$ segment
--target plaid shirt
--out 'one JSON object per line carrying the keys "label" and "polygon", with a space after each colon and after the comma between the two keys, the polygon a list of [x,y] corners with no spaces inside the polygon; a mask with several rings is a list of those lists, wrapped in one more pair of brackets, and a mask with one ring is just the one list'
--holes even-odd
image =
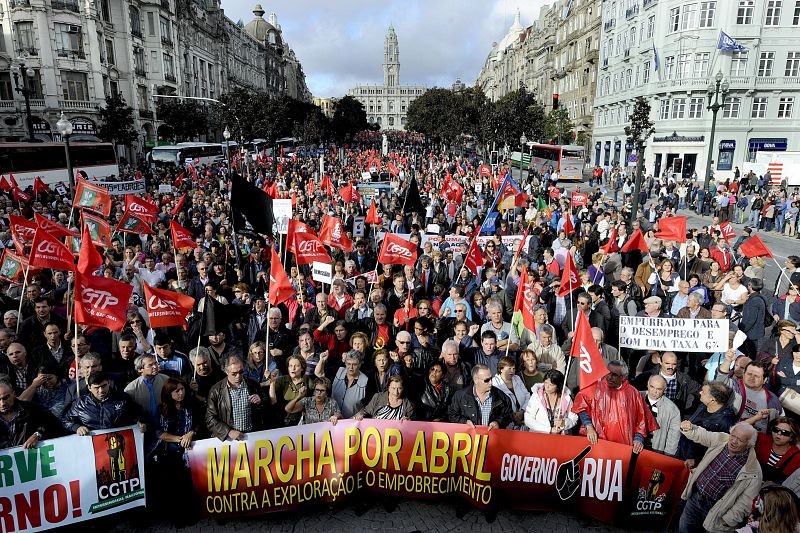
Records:
{"label": "plaid shirt", "polygon": [[662,374],[667,384],[665,392],[665,396],[671,400],[675,400],[677,396],[678,392],[678,381],[676,377],[670,379],[666,377]]}
{"label": "plaid shirt", "polygon": [[478,425],[488,426],[490,420],[490,416],[493,404],[491,390],[487,395],[485,400],[481,401],[478,396],[474,392],[473,388],[473,394],[476,401],[479,407],[480,415],[480,419]]}
{"label": "plaid shirt", "polygon": [[743,453],[735,455],[731,455],[726,447],[723,451],[716,456],[708,465],[704,471],[699,475],[695,483],[696,490],[707,500],[716,502],[731,488],[737,476],[748,460],[748,453]]}
{"label": "plaid shirt", "polygon": [[27,364],[26,367],[22,369],[15,369],[15,380],[16,386],[21,390],[19,391],[24,391],[29,385],[27,377]]}
{"label": "plaid shirt", "polygon": [[233,387],[228,384],[228,388],[231,401],[233,420],[233,425],[235,429],[241,432],[247,432],[252,431],[252,421],[247,384],[243,382],[238,389]]}
{"label": "plaid shirt", "polygon": [[297,402],[304,408],[303,413],[303,424],[308,424],[320,422],[328,422],[333,415],[341,417],[341,412],[335,401],[331,398],[326,398],[321,414],[317,409],[315,397],[304,397]]}

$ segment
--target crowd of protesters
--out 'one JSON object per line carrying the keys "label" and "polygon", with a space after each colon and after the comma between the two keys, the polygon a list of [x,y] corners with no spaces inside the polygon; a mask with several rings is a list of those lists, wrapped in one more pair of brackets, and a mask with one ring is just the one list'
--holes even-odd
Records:
{"label": "crowd of protesters", "polygon": [[[316,158],[295,157],[198,168],[193,179],[178,179],[179,169],[140,169],[151,201],[162,208],[151,234],[115,234],[96,274],[128,282],[134,287],[123,332],[79,326],[75,337],[69,301],[72,272],[33,270],[24,286],[7,282],[0,305],[4,325],[0,334],[0,447],[33,446],[45,439],[138,423],[145,436],[149,476],[172,483],[147,483],[156,505],[176,481],[191,484],[183,455],[196,439],[238,440],[251,431],[349,418],[437,421],[551,434],[584,435],[593,443],[605,439],[677,457],[691,470],[680,531],[729,531],[746,524],[758,496],[763,517],[765,506],[786,505],[780,514],[797,525],[796,491],[800,493],[798,416],[781,403],[788,394],[800,394],[800,257],[790,256],[776,288],[764,289],[764,261],[737,253],[744,236],[730,245],[718,226],[730,218],[719,211],[707,226],[689,229],[685,244],[655,238],[658,220],[694,203],[702,212],[707,189],[651,178],[644,185],[639,216],[630,223],[630,189],[616,206],[619,171],[593,173],[586,206],[575,208],[549,192],[556,173],[535,171],[517,181],[530,199],[502,213],[482,250],[484,266],[477,277],[464,265],[470,239],[477,235],[496,193],[491,176],[479,176],[479,162],[399,144],[382,160],[399,168],[397,175],[385,175],[394,188],[373,198],[383,223],[368,227],[349,252],[332,247],[333,283],[325,287],[313,280],[308,265],[298,266],[284,239],[249,233],[233,235],[228,173],[233,172],[294,202],[294,218],[318,230],[324,215],[340,217],[351,239],[356,216],[365,215],[372,202],[366,198],[349,202],[321,187]],[[630,350],[618,346],[619,318],[624,315],[730,319],[731,339],[738,330],[746,337],[737,349],[705,354]],[[578,311],[587,315],[594,340],[609,371],[591,394],[578,391],[578,365],[568,365]],[[186,328],[151,328],[143,299],[144,285],[186,293],[197,301]],[[358,179],[377,160],[373,146],[328,151],[324,170],[337,189]],[[0,197],[1,212],[32,219],[35,212],[67,225],[72,202],[56,193],[41,193],[25,205]],[[419,249],[415,266],[378,264],[379,236],[386,231],[403,235]],[[295,294],[277,307],[268,306],[270,247],[281,251]],[[528,270],[535,298],[534,329],[521,328],[513,318],[521,271]],[[200,335],[199,323],[209,299],[238,310],[230,325],[212,335]],[[184,192],[187,198],[173,218],[194,235],[197,246],[176,254],[168,231],[173,209]],[[580,285],[571,295],[557,295],[568,254],[580,271]],[[618,251],[638,229],[642,232],[650,253]],[[442,184],[448,174],[465,187],[462,199],[442,197]],[[725,197],[751,184],[743,179],[712,187]],[[404,196],[412,176],[419,183],[422,209]],[[501,237],[527,233],[530,238],[524,252]],[[787,505],[775,489],[761,493],[763,484],[783,485],[791,496]],[[118,200],[108,220],[114,228],[124,212]],[[445,236],[464,235],[467,241],[449,245]],[[7,229],[0,237],[7,247],[15,246]],[[173,185],[173,193],[159,193],[159,185]]]}

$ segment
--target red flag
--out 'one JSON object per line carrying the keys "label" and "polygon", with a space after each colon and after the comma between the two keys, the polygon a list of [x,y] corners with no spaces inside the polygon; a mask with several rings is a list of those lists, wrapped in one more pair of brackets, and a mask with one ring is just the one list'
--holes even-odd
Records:
{"label": "red flag", "polygon": [[82,211],[82,221],[83,226],[88,226],[91,237],[93,243],[104,248],[107,248],[111,246],[110,238],[111,234],[111,230],[110,225],[106,221],[99,217],[91,214],[85,211]]}
{"label": "red flag", "polygon": [[483,266],[485,262],[482,252],[477,243],[477,239],[473,239],[465,258],[462,264],[476,276],[478,276],[478,268]]}
{"label": "red flag", "polygon": [[455,202],[460,204],[463,198],[464,188],[448,174],[447,174],[444,181],[442,189],[442,195],[446,200]]}
{"label": "red flag", "polygon": [[325,174],[321,183],[321,188],[325,190],[327,195],[330,196],[333,194],[334,190],[330,177],[326,174],[326,176]]}
{"label": "red flag", "polygon": [[572,345],[570,352],[570,356],[579,358],[580,376],[580,383],[579,387],[582,391],[594,384],[604,377],[609,372],[603,360],[600,352],[594,340],[590,326],[587,317],[584,315],[583,310],[579,310]]}
{"label": "red flag", "polygon": [[312,262],[317,261],[330,263],[332,261],[324,247],[323,243],[314,234],[303,232],[296,232],[294,235],[294,244],[296,260],[297,265],[311,264]]}
{"label": "red flag", "polygon": [[37,176],[34,181],[33,188],[33,193],[36,195],[47,192],[50,190],[48,185],[42,180],[41,176]]}
{"label": "red flag", "polygon": [[94,326],[107,328],[113,331],[122,331],[126,323],[126,314],[133,288],[131,284],[123,283],[110,278],[85,275],[77,272],[75,276],[75,305],[74,314],[77,325]]}
{"label": "red flag", "polygon": [[623,246],[621,250],[623,252],[628,252],[632,250],[639,249],[644,254],[651,253],[646,243],[643,235],[641,229],[637,229],[631,237]]}
{"label": "red flag", "polygon": [[535,322],[533,316],[534,299],[530,281],[528,275],[527,267],[521,272],[514,307],[514,313],[520,310],[524,327],[535,332]]}
{"label": "red flag", "polygon": [[600,250],[602,250],[607,254],[615,252],[619,250],[619,247],[617,241],[618,236],[616,227],[614,227],[609,238],[608,242],[604,245],[600,246]]}
{"label": "red flag", "polygon": [[574,227],[571,220],[572,217],[570,212],[565,213],[566,218],[563,227],[566,237],[568,237],[575,232]]}
{"label": "red flag", "polygon": [[456,168],[459,173],[462,177],[466,176],[466,172],[464,168],[459,164],[456,164]]}
{"label": "red flag", "polygon": [[562,275],[561,283],[559,287],[558,296],[562,297],[568,295],[574,290],[580,287],[581,283],[579,273],[572,259],[571,253],[567,253],[565,265]]}
{"label": "red flag", "polygon": [[174,187],[180,187],[183,181],[185,176],[185,172],[182,171],[178,177],[176,179],[173,184]]}
{"label": "red flag", "polygon": [[399,170],[391,161],[387,163],[387,170],[390,174],[394,176],[398,176],[399,174]]}
{"label": "red flag", "polygon": [[512,265],[516,263],[526,245],[530,228],[530,225],[528,225],[525,230],[522,237],[518,248],[515,254],[514,260],[512,261]]}
{"label": "red flag", "polygon": [[739,250],[744,256],[749,258],[754,257],[759,257],[764,256],[772,258],[774,257],[772,253],[761,240],[757,234],[740,244]]}
{"label": "red flag", "polygon": [[34,213],[34,221],[39,228],[47,232],[57,238],[60,238],[68,236],[74,236],[78,234],[49,219],[38,213]]}
{"label": "red flag", "polygon": [[295,253],[295,233],[308,233],[316,237],[316,232],[310,227],[304,223],[294,219],[289,219],[288,223],[287,238],[287,250],[290,252]]}
{"label": "red flag", "polygon": [[319,231],[319,239],[326,245],[332,248],[336,248],[348,252],[352,252],[353,248],[353,244],[351,239],[345,233],[342,221],[338,218],[325,215],[322,220],[322,224]]}
{"label": "red flag", "polygon": [[352,184],[353,183],[348,183],[348,185],[344,187],[340,190],[340,195],[345,202],[346,203],[359,202],[361,198],[360,194]]}
{"label": "red flag", "polygon": [[377,214],[377,210],[375,201],[373,199],[365,219],[365,223],[374,225],[378,225],[382,223],[382,219]]}
{"label": "red flag", "polygon": [[195,248],[199,245],[195,241],[193,235],[186,229],[171,219],[170,224],[170,228],[173,244],[176,249],[191,248]]}
{"label": "red flag", "polygon": [[45,231],[38,228],[36,232],[31,249],[29,261],[32,266],[62,270],[75,270],[74,256],[67,247],[67,246]]}
{"label": "red flag", "polygon": [[0,176],[0,189],[1,189],[6,192],[10,192],[12,189],[12,187],[4,176]]}
{"label": "red flag", "polygon": [[198,176],[197,172],[195,168],[192,164],[189,164],[188,167],[190,175],[194,183],[198,180]]}
{"label": "red flag", "polygon": [[271,249],[271,259],[269,281],[269,302],[272,306],[276,306],[288,300],[295,292],[293,287],[283,266],[280,261],[280,259],[273,246]]}
{"label": "red flag", "polygon": [[559,189],[555,187],[551,187],[549,194],[549,198],[557,200],[561,197],[561,193]]}
{"label": "red flag", "polygon": [[37,225],[33,222],[18,216],[10,214],[8,216],[12,239],[19,254],[25,254],[25,247],[31,243],[36,235]]}
{"label": "red flag", "polygon": [[161,289],[154,288],[145,283],[143,285],[146,308],[150,321],[150,327],[154,328],[176,326],[181,326],[186,327],[186,316],[194,308],[195,299],[189,296],[183,294]]}
{"label": "red flag", "polygon": [[583,193],[573,192],[571,198],[571,205],[574,207],[579,206],[583,206],[587,205],[588,201],[588,196]]}
{"label": "red flag", "polygon": [[736,237],[734,229],[729,222],[724,222],[720,224],[720,231],[723,237],[728,243]]}
{"label": "red flag", "polygon": [[502,183],[502,180],[500,174],[499,174],[495,176],[492,176],[492,183],[494,192],[497,193],[497,192],[500,187]]}
{"label": "red flag", "polygon": [[479,175],[482,177],[488,177],[492,176],[491,168],[489,165],[483,164],[479,166]]}
{"label": "red flag", "polygon": [[146,201],[139,197],[131,194],[127,194],[124,196],[125,204],[125,214],[129,213],[141,220],[151,223],[156,221],[159,213],[159,207]]}
{"label": "red flag", "polygon": [[686,232],[687,218],[684,216],[675,216],[671,217],[660,218],[658,221],[659,231],[655,233],[655,237],[669,241],[682,242],[686,242]]}
{"label": "red flag", "polygon": [[400,264],[414,266],[417,259],[417,253],[416,246],[409,241],[391,233],[385,233],[378,258],[378,263],[393,264]]}
{"label": "red flag", "polygon": [[126,211],[121,218],[114,232],[138,234],[153,234],[154,231],[148,222],[131,213]]}
{"label": "red flag", "polygon": [[89,275],[96,271],[102,265],[103,260],[92,240],[89,225],[84,225],[81,237],[81,243],[78,263],[77,268],[78,272],[85,275]]}
{"label": "red flag", "polygon": [[[28,270],[28,259],[13,252],[8,248],[3,250],[2,258],[0,258],[0,279],[6,280],[12,283],[17,283],[17,281],[23,279],[26,270]],[[29,272],[33,272],[31,269]]]}
{"label": "red flag", "polygon": [[307,187],[307,196],[311,197],[312,196],[314,195],[315,189],[315,183],[313,179],[310,179],[307,184],[306,189]]}
{"label": "red flag", "polygon": [[80,178],[78,182],[73,202],[73,207],[80,208],[87,208],[102,214],[107,217],[110,213],[111,209],[111,200],[109,192],[106,188],[88,182]]}
{"label": "red flag", "polygon": [[170,216],[176,216],[180,211],[182,209],[186,199],[188,193],[184,193],[178,202],[172,210],[170,214],[172,215]]}
{"label": "red flag", "polygon": [[19,188],[19,186],[17,182],[12,173],[9,173],[9,178],[10,184],[12,188]]}
{"label": "red flag", "polygon": [[19,203],[23,202],[28,203],[31,199],[30,195],[27,194],[17,187],[14,187],[12,191],[14,201]]}

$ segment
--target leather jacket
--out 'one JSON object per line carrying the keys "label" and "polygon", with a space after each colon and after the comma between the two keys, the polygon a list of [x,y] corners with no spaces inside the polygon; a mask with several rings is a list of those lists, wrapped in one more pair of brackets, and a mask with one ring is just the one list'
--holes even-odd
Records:
{"label": "leather jacket", "polygon": [[441,382],[441,387],[438,389],[431,384],[429,380],[426,380],[425,387],[421,397],[420,406],[417,414],[420,420],[430,421],[437,420],[447,420],[448,414],[448,409],[453,393],[452,387],[448,383]]}
{"label": "leather jacket", "polygon": [[63,420],[65,428],[75,433],[79,427],[84,426],[92,430],[107,429],[130,425],[141,420],[141,410],[128,394],[112,389],[110,389],[108,398],[101,403],[90,393],[85,394],[75,401]]}
{"label": "leather jacket", "polygon": [[[229,431],[233,426],[233,414],[227,377],[211,387],[208,395],[205,421],[210,433],[222,441],[227,440]],[[263,429],[262,407],[264,403],[258,405],[250,404],[251,410],[251,418],[253,431]],[[257,394],[263,399],[259,385],[246,377],[243,381],[248,390],[248,395]]]}

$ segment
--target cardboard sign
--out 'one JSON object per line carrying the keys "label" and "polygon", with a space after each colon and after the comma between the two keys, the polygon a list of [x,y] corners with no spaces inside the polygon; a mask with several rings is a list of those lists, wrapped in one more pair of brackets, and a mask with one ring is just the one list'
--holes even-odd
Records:
{"label": "cardboard sign", "polygon": [[332,284],[333,278],[333,265],[331,264],[314,261],[312,264],[312,279],[321,283],[328,284],[328,285]]}

